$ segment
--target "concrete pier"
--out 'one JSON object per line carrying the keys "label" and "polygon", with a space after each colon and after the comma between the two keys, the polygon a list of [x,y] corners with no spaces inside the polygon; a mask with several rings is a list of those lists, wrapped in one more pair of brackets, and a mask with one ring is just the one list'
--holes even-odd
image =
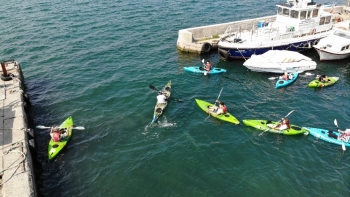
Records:
{"label": "concrete pier", "polygon": [[276,16],[269,16],[265,17],[238,21],[226,23],[191,28],[179,30],[178,34],[177,47],[180,50],[184,52],[189,52],[201,54],[210,52],[217,49],[217,44],[221,38],[234,34],[241,31],[249,30],[253,28],[257,28],[259,22],[264,22],[266,23],[275,21]]}
{"label": "concrete pier", "polygon": [[24,87],[23,76],[20,66],[17,61],[11,60],[2,62],[2,68],[0,84],[0,99],[1,103],[0,118],[0,147],[1,151],[0,164],[0,197],[38,196],[37,195],[32,156],[30,150],[30,145],[34,147],[34,141],[33,136],[29,135],[28,122],[26,113],[26,109],[29,103],[28,97],[26,96]]}

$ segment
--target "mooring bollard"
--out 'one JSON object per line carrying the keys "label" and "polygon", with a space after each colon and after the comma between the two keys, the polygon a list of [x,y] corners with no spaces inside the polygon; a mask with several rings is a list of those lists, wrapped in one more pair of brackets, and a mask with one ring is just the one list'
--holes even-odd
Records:
{"label": "mooring bollard", "polygon": [[5,62],[4,60],[1,64],[3,74],[1,74],[1,80],[3,81],[7,81],[12,80],[13,74],[11,74],[11,77],[7,72],[5,64]]}
{"label": "mooring bollard", "polygon": [[4,77],[8,77],[7,71],[6,68],[4,60],[1,64],[3,75]]}

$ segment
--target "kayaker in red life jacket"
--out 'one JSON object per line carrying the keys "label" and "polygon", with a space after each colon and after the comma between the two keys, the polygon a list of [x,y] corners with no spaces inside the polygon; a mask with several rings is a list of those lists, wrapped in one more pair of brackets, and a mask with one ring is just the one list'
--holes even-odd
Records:
{"label": "kayaker in red life jacket", "polygon": [[346,129],[345,131],[339,130],[337,131],[340,133],[342,134],[337,138],[340,140],[345,141],[343,142],[348,142],[350,138],[350,129]]}
{"label": "kayaker in red life jacket", "polygon": [[287,72],[285,72],[283,76],[280,77],[284,80],[288,80],[289,78],[289,76]]}
{"label": "kayaker in red life jacket", "polygon": [[276,129],[282,130],[289,129],[290,129],[290,122],[288,118],[282,118],[282,122],[273,128]]}
{"label": "kayaker in red life jacket", "polygon": [[59,142],[61,137],[61,132],[59,128],[57,127],[52,127],[50,133],[50,135],[55,142]]}
{"label": "kayaker in red life jacket", "polygon": [[209,113],[213,113],[218,115],[222,114],[226,114],[227,110],[227,108],[225,104],[223,104],[225,103],[218,100],[215,101],[218,103],[219,103],[219,107],[215,106],[210,106],[209,109]]}

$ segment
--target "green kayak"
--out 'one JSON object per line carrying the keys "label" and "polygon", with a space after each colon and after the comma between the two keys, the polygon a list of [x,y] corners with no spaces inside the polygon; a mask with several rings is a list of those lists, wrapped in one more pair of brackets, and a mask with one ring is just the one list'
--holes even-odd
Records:
{"label": "green kayak", "polygon": [[73,133],[72,131],[73,127],[73,120],[71,116],[67,118],[59,127],[62,132],[61,133],[62,136],[59,142],[55,142],[52,138],[49,142],[48,149],[48,154],[49,160],[51,160],[55,158],[61,151],[66,145],[67,143],[70,139]]}
{"label": "green kayak", "polygon": [[[225,113],[227,114],[223,114],[219,115],[211,113],[210,115],[221,120],[233,123],[234,124],[240,124],[240,123],[234,116],[227,112]],[[214,106],[214,104],[209,103],[205,101],[197,99],[195,99],[198,105],[201,109],[207,113],[209,113],[209,108],[210,106]]]}
{"label": "green kayak", "polygon": [[267,124],[276,125],[280,123],[278,122],[263,120],[243,120],[243,123],[248,126],[250,126],[263,131],[266,132],[277,133],[287,135],[294,135],[301,134],[309,131],[301,127],[295,125],[291,125],[291,127],[290,129],[280,130],[277,129],[277,130],[271,128],[267,126]]}
{"label": "green kayak", "polygon": [[330,86],[336,83],[339,79],[339,77],[326,77],[329,79],[328,82],[322,82],[316,79],[316,80],[311,81],[308,85],[308,87],[323,87]]}

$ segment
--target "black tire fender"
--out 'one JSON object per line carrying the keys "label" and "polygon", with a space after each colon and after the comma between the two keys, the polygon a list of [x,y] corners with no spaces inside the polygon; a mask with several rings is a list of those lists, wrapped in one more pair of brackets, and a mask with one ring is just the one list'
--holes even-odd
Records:
{"label": "black tire fender", "polygon": [[5,81],[9,81],[12,80],[12,77],[9,73],[8,76],[3,76],[5,75],[1,74],[1,80]]}
{"label": "black tire fender", "polygon": [[204,42],[206,43],[203,43],[201,50],[203,53],[209,53],[212,49],[212,45],[210,43]]}
{"label": "black tire fender", "polygon": [[225,61],[227,61],[228,60],[230,55],[229,54],[227,51],[220,49],[218,49],[218,51],[220,58],[224,60]]}

